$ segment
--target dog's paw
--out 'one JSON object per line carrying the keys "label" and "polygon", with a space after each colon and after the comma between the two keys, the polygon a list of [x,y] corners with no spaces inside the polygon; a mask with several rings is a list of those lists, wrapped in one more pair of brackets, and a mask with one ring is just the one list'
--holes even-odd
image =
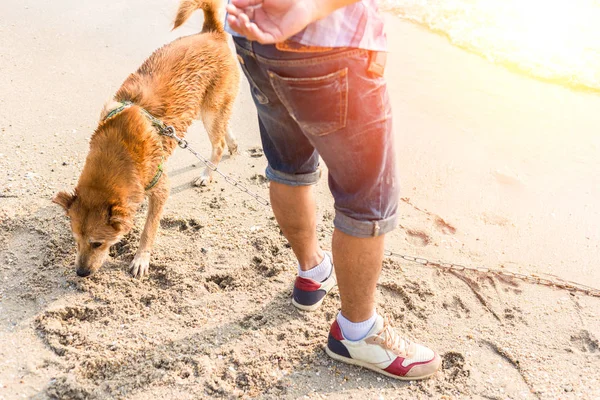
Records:
{"label": "dog's paw", "polygon": [[130,272],[133,277],[141,279],[144,275],[148,274],[150,257],[150,252],[143,252],[136,255],[130,265]]}
{"label": "dog's paw", "polygon": [[211,176],[203,173],[202,175],[194,180],[193,185],[197,187],[207,186],[212,180]]}
{"label": "dog's paw", "polygon": [[236,144],[228,144],[228,150],[230,154],[231,155],[235,155],[239,154],[238,147],[238,145]]}

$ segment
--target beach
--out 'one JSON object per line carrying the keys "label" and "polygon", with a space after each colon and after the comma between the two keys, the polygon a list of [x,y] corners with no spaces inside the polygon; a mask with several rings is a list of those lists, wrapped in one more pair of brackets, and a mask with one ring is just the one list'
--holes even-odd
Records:
{"label": "beach", "polygon": [[[194,188],[191,183],[204,168],[190,153],[178,149],[166,164],[172,188],[152,257],[149,277],[137,281],[126,272],[137,247],[146,209],[139,210],[134,231],[113,248],[107,264],[91,278],[79,279],[74,271],[75,247],[64,211],[50,201],[55,192],[75,186],[103,105],[129,75],[158,47],[178,37],[201,30],[201,13],[181,29],[170,31],[177,3],[133,0],[126,3],[8,0],[0,3],[0,170],[0,282],[0,399],[153,399],[239,398],[314,399],[486,398],[491,399],[600,399],[600,298],[484,273],[444,272],[396,257],[386,259],[379,285],[378,307],[404,335],[434,348],[443,357],[443,368],[430,380],[419,382],[394,381],[359,368],[334,362],[324,352],[329,327],[340,305],[335,289],[315,313],[301,313],[291,305],[290,295],[297,268],[292,251],[276,225],[271,211],[218,177],[208,188]],[[386,248],[396,253],[462,265],[561,278],[600,288],[600,157],[600,94],[531,78],[452,45],[446,37],[390,14],[386,16],[390,50],[386,74],[392,105],[402,193],[400,226],[386,238]],[[246,81],[242,81],[231,123],[241,153],[223,160],[219,168],[264,197],[269,193],[254,107]],[[334,210],[326,178],[317,185],[319,237],[324,248],[329,249]],[[190,128],[186,138],[200,153],[209,156],[210,144],[200,121]]]}

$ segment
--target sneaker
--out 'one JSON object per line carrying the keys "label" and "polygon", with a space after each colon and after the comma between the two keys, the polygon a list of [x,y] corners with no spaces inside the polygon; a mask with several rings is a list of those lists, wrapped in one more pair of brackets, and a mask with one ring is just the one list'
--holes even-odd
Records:
{"label": "sneaker", "polygon": [[390,377],[402,380],[415,380],[427,378],[435,373],[441,365],[441,358],[432,350],[422,345],[410,342],[400,337],[391,326],[388,321],[379,316],[374,325],[364,339],[357,341],[346,340],[337,321],[333,323],[330,330],[326,352],[332,359],[367,368]]}
{"label": "sneaker", "polygon": [[[337,284],[337,283],[332,262],[332,269],[329,277],[322,282],[318,282],[312,279],[297,276],[293,289],[292,304],[297,308],[304,311],[314,311],[319,308],[325,297]],[[326,256],[331,258],[331,254],[326,252]]]}

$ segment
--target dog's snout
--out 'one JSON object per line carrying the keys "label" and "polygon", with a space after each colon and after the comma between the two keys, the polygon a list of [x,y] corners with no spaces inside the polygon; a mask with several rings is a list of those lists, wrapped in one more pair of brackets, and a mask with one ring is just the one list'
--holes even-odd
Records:
{"label": "dog's snout", "polygon": [[91,274],[91,270],[87,269],[79,268],[76,271],[77,275],[81,277],[86,277],[90,275]]}

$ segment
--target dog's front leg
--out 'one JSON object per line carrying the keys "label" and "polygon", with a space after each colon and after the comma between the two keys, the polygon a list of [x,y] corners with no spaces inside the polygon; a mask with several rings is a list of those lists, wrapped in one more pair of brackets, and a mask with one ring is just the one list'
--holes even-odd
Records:
{"label": "dog's front leg", "polygon": [[164,173],[157,185],[150,193],[149,198],[147,218],[141,238],[138,250],[130,266],[130,273],[137,278],[141,278],[148,273],[151,252],[162,214],[165,203],[168,197],[168,183],[166,175]]}

